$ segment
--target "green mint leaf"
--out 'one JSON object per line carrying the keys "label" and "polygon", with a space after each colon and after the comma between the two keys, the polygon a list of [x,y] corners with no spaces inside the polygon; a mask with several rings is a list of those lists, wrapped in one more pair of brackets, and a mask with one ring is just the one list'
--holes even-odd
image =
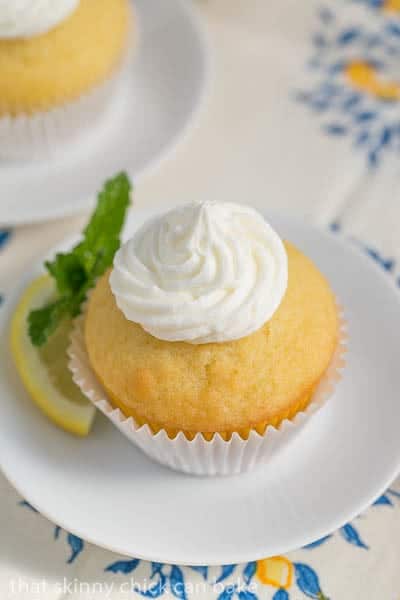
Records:
{"label": "green mint leaf", "polygon": [[69,311],[68,304],[65,299],[59,299],[43,308],[31,311],[28,317],[28,333],[34,346],[42,346],[50,336],[56,329],[61,320],[67,315]]}
{"label": "green mint leaf", "polygon": [[125,219],[126,211],[129,205],[129,201],[131,186],[129,179],[123,172],[107,182],[99,195],[97,206],[90,220],[83,233],[83,240],[74,250],[79,257],[87,273],[91,273],[95,267],[99,274],[105,271],[112,263],[114,255],[120,244],[119,236]]}
{"label": "green mint leaf", "polygon": [[66,317],[75,317],[80,313],[80,309],[87,296],[87,292],[94,286],[96,281],[112,264],[114,256],[120,245],[120,235],[125,219],[127,209],[130,203],[131,185],[127,174],[121,173],[107,181],[98,196],[97,206],[90,220],[83,233],[83,240],[69,252],[57,254],[54,260],[45,263],[46,268],[55,281],[58,294],[57,300],[38,310],[32,311],[28,317],[29,329],[29,334],[34,345],[39,346],[45,343],[48,338],[55,330],[60,322]]}
{"label": "green mint leaf", "polygon": [[53,262],[46,262],[45,265],[50,274],[55,279],[57,290],[60,295],[76,294],[87,281],[87,274],[82,266],[78,256],[72,252],[69,254],[57,254]]}

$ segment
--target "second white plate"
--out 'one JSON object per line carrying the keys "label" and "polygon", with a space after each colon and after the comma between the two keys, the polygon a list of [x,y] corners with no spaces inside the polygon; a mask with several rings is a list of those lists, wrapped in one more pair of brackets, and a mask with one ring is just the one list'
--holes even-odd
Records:
{"label": "second white plate", "polygon": [[31,163],[0,161],[0,224],[13,225],[44,220],[73,214],[91,207],[100,182],[124,168],[135,179],[157,164],[184,132],[199,105],[206,87],[208,67],[208,54],[204,33],[190,0],[134,0],[133,4],[137,18],[139,44],[111,106],[104,120],[98,128],[82,136],[81,140],[67,145],[62,155],[43,161],[35,161]]}
{"label": "second white plate", "polygon": [[[122,554],[159,561],[197,565],[238,563],[287,552],[311,542],[333,531],[366,508],[392,481],[400,469],[398,366],[400,343],[397,327],[400,322],[400,296],[389,279],[368,257],[333,236],[288,218],[276,218],[271,221],[283,237],[291,240],[313,259],[327,276],[344,307],[349,326],[349,348],[344,376],[332,398],[290,445],[267,464],[250,473],[230,478],[196,478],[177,473],[154,463],[133,446],[102,416],[97,417],[94,429],[87,439],[77,439],[57,429],[39,411],[26,394],[17,376],[7,347],[8,325],[19,291],[5,294],[8,300],[0,310],[0,385],[2,432],[0,439],[0,466],[9,480],[28,501],[52,521],[83,538]],[[132,218],[136,227],[146,214],[132,211]],[[20,289],[37,273],[37,269],[28,273]]]}

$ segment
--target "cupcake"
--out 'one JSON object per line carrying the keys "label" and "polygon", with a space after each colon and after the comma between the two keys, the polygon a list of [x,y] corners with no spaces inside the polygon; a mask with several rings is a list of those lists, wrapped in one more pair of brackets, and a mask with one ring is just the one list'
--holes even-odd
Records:
{"label": "cupcake", "polygon": [[93,124],[106,108],[116,75],[119,71],[126,51],[130,19],[130,5],[129,0],[39,0],[25,0],[17,2],[0,3],[0,154],[4,157],[30,158],[53,149],[56,144],[72,137],[79,131]]}
{"label": "cupcake", "polygon": [[250,467],[267,456],[280,439],[291,437],[283,432],[292,429],[325,397],[337,371],[337,357],[341,352],[341,321],[334,295],[327,281],[310,259],[289,242],[283,242],[261,215],[251,208],[229,203],[203,203],[177,208],[146,223],[116,254],[113,269],[99,280],[89,299],[84,318],[77,327],[72,365],[75,381],[130,438],[154,458],[179,469],[200,474],[235,473]]}

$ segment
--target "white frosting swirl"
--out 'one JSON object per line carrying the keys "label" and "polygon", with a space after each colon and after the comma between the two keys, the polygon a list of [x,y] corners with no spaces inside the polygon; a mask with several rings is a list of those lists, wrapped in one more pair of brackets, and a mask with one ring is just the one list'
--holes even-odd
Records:
{"label": "white frosting swirl", "polygon": [[17,38],[27,38],[42,34],[47,32],[67,18],[78,6],[80,0],[0,0],[0,39]]}
{"label": "white frosting swirl", "polygon": [[288,274],[287,255],[281,239],[261,215],[251,208],[231,203],[207,203],[183,206],[147,222],[116,254],[110,284],[118,306],[128,320],[138,323],[148,332],[157,338],[169,341],[182,341],[198,344],[234,340],[246,336],[259,329],[276,311],[286,291]]}

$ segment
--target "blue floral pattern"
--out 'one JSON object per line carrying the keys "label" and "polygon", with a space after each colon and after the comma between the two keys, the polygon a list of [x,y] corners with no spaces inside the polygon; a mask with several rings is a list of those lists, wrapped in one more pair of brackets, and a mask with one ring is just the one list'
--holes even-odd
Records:
{"label": "blue floral pattern", "polygon": [[[339,533],[346,542],[356,547],[368,550],[369,546],[364,542],[358,530],[355,525],[349,523],[340,528],[337,533]],[[386,493],[380,496],[373,504],[373,506],[389,506],[393,507],[393,502],[390,497],[391,496],[400,498],[400,494],[389,488]],[[316,548],[322,545],[332,538],[334,534],[330,534],[304,547],[309,550]]]}
{"label": "blue floral pattern", "polygon": [[[220,573],[209,578],[209,567],[188,567],[198,573],[210,585],[210,589],[219,589],[216,600],[228,600],[234,598],[240,600],[258,600],[257,587],[254,582],[257,572],[257,562],[251,562],[244,565],[225,565],[220,568]],[[179,600],[187,600],[185,576],[185,567],[174,565],[168,565],[154,562],[148,564],[150,585],[146,589],[134,588],[137,594],[145,598],[158,598],[169,592]],[[307,597],[322,599],[326,598],[322,592],[317,572],[306,563],[294,562],[293,567],[297,588]],[[137,569],[141,562],[136,559],[133,560],[121,560],[106,566],[106,571],[125,575],[130,574]],[[288,591],[282,587],[274,591],[273,600],[279,600],[290,599]],[[216,588],[219,583],[220,588]]]}
{"label": "blue floral pattern", "polygon": [[[318,10],[316,30],[312,36],[312,51],[308,64],[309,83],[296,93],[296,99],[308,107],[317,117],[323,131],[330,136],[348,138],[354,146],[365,154],[369,167],[376,167],[389,151],[400,154],[400,119],[399,115],[400,81],[397,68],[400,55],[400,13],[385,10],[388,4],[383,0],[355,0],[345,3],[337,10],[337,2],[332,2]],[[354,6],[358,4],[359,11],[354,12]]]}
{"label": "blue floral pattern", "polygon": [[[11,230],[7,229],[4,229],[0,228],[0,252],[6,244],[7,244],[10,239],[11,235]],[[3,295],[0,289],[0,305],[2,304],[4,299]]]}
{"label": "blue floral pattern", "polygon": [[[70,549],[70,556],[66,560],[67,564],[72,564],[77,558],[84,549],[84,541],[79,537],[67,532],[66,535],[67,543]],[[38,512],[28,501],[22,500],[19,504],[24,507],[27,508],[33,512],[38,513]],[[63,530],[57,524],[54,528],[54,540],[58,540]]]}
{"label": "blue floral pattern", "polygon": [[[285,557],[273,557],[258,561],[252,561],[242,565],[224,565],[218,568],[203,566],[185,567],[154,562],[148,563],[136,558],[119,559],[105,565],[104,572],[117,577],[125,578],[138,570],[146,574],[147,586],[133,584],[132,590],[137,596],[149,599],[156,599],[170,594],[178,600],[188,600],[188,583],[190,571],[196,574],[209,588],[211,593],[215,593],[215,600],[260,600],[260,589],[271,589],[271,600],[289,600],[294,592],[302,594],[306,598],[321,600],[330,600],[323,590],[317,570],[309,564],[310,551],[320,547],[338,535],[347,543],[362,550],[369,550],[354,522],[343,526],[334,534],[328,535],[304,547],[302,551],[307,560],[293,561]],[[65,560],[67,564],[73,564],[85,549],[84,540],[54,526],[54,540],[65,539],[70,550]],[[384,507],[393,509],[400,498],[400,492],[389,488],[386,493],[382,495],[373,503],[373,507]],[[277,580],[277,563],[281,572],[286,568],[287,572],[281,580]],[[274,574],[268,578],[267,572],[269,564],[275,562]],[[32,511],[37,512],[27,501],[21,501],[20,505]]]}

